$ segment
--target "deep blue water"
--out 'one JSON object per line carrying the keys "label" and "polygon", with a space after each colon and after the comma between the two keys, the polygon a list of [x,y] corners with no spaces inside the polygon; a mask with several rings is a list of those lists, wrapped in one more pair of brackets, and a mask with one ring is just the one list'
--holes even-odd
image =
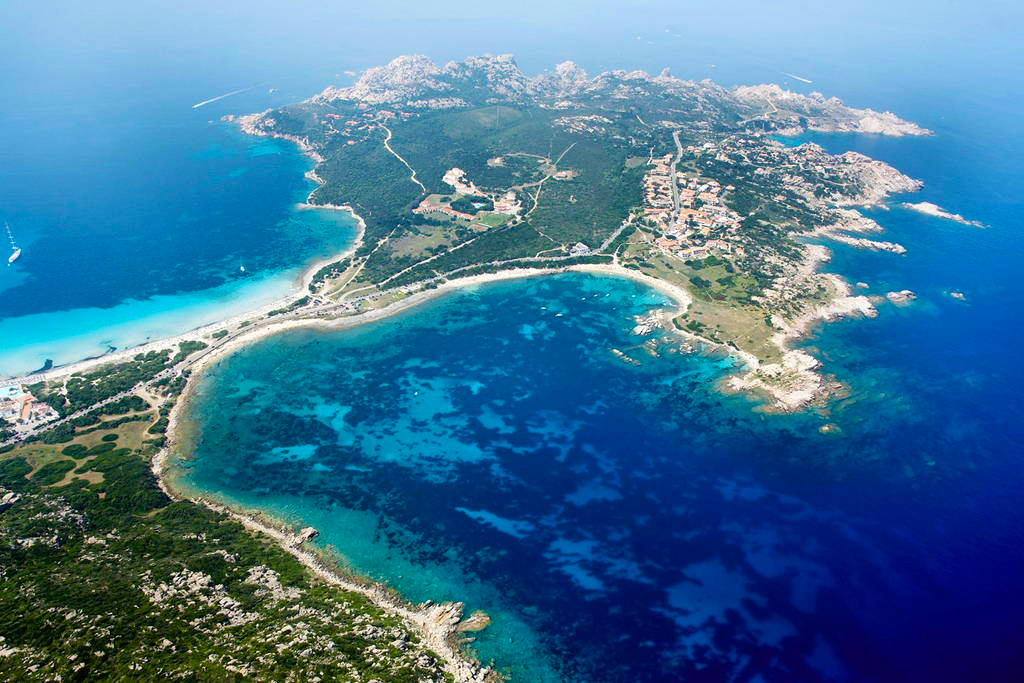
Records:
{"label": "deep blue water", "polygon": [[[824,415],[763,416],[745,399],[722,397],[712,386],[732,365],[726,358],[678,354],[678,339],[660,337],[653,357],[630,332],[632,315],[665,304],[660,295],[620,279],[575,275],[493,285],[447,298],[392,320],[344,333],[292,332],[248,348],[212,369],[195,400],[195,459],[180,471],[185,485],[316,527],[360,571],[386,581],[412,600],[454,599],[491,612],[494,622],[477,641],[478,652],[520,680],[828,680],[955,680],[1012,671],[1018,651],[1020,516],[1013,505],[1022,480],[1002,442],[1021,436],[1016,414],[994,415],[982,425],[973,406],[985,380],[952,374],[946,384],[912,392],[895,373],[846,353],[840,371],[853,381],[853,398]],[[829,420],[841,425],[844,434],[823,436],[816,429]],[[622,362],[609,349],[630,349],[639,366]],[[896,314],[871,322],[890,327]]]}
{"label": "deep blue water", "polygon": [[[870,285],[868,295],[910,287],[920,298],[905,308],[882,303],[879,318],[822,325],[805,344],[852,393],[822,413],[766,417],[745,399],[714,391],[728,359],[668,353],[676,342],[662,338],[657,358],[638,348],[634,367],[607,351],[632,346],[630,315],[662,303],[658,295],[621,281],[580,276],[506,283],[446,298],[372,327],[335,334],[297,332],[267,340],[221,363],[200,386],[196,459],[183,478],[198,488],[317,526],[357,569],[389,582],[413,600],[459,599],[494,616],[475,645],[520,679],[667,680],[1013,680],[1021,678],[1024,543],[1021,537],[1022,321],[1017,299],[1024,158],[1019,126],[1020,6],[1010,3],[864,3],[806,8],[799,4],[643,2],[598,10],[584,3],[454,6],[288,6],[229,0],[208,6],[161,1],[94,5],[43,2],[0,7],[5,36],[0,83],[0,220],[10,221],[26,255],[0,274],[0,375],[180,331],[277,295],[304,261],[347,244],[351,230],[342,217],[293,211],[307,191],[304,159],[287,146],[244,139],[217,118],[292,102],[397,54],[423,52],[441,61],[484,52],[514,52],[529,73],[572,58],[590,70],[641,68],[732,84],[771,81],[898,113],[937,131],[931,138],[897,140],[867,136],[807,136],[836,152],[854,149],[885,160],[927,184],[911,201],[931,201],[992,226],[983,231],[895,209],[870,212],[909,253],[898,257],[835,246],[830,270]],[[249,85],[247,92],[195,110],[194,103]],[[841,426],[839,436],[817,433],[825,421]],[[256,277],[238,280],[241,263]]]}
{"label": "deep blue water", "polygon": [[[481,654],[522,680],[1015,680],[1022,672],[1019,612],[1024,602],[1020,451],[1022,424],[1021,311],[1013,303],[1020,248],[1020,144],[1005,137],[1013,116],[994,104],[983,123],[948,122],[929,107],[915,117],[936,130],[935,137],[897,140],[865,136],[808,136],[833,151],[862,150],[926,181],[925,190],[905,199],[933,201],[991,226],[980,230],[892,207],[869,211],[908,252],[904,257],[833,246],[832,271],[869,285],[869,296],[909,287],[919,295],[909,307],[880,303],[878,318],[821,325],[804,344],[852,393],[825,409],[794,416],[765,416],[745,399],[719,395],[714,382],[729,370],[724,359],[637,352],[638,368],[616,360],[607,348],[629,346],[630,314],[658,302],[632,284],[585,277],[507,283],[428,305],[419,311],[358,331],[330,334],[302,333],[271,339],[225,362],[203,383],[197,411],[197,457],[182,479],[203,490],[319,527],[355,568],[395,585],[410,599],[459,599],[496,617],[476,643]],[[843,431],[826,437],[816,430],[829,421]],[[966,303],[948,296],[953,289],[966,292]]]}
{"label": "deep blue water", "polygon": [[[288,292],[302,267],[312,260],[344,249],[356,233],[351,218],[343,212],[296,210],[313,185],[302,177],[311,164],[290,144],[250,138],[217,119],[224,111],[221,101],[192,110],[191,88],[175,92],[152,90],[137,101],[110,103],[93,102],[54,111],[7,111],[0,115],[0,127],[18,131],[0,153],[0,218],[9,222],[24,254],[14,265],[0,270],[0,375],[31,371],[48,358],[63,363],[106,351],[106,347],[138,344],[149,337],[171,335],[264,304]],[[237,96],[234,106],[262,108],[253,101],[272,99],[266,89]]]}

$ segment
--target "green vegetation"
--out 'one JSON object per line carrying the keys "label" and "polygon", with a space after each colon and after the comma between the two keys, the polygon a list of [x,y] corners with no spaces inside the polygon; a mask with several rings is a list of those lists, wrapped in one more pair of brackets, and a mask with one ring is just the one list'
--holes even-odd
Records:
{"label": "green vegetation", "polygon": [[319,269],[313,276],[309,285],[309,291],[312,292],[316,291],[317,287],[328,279],[344,273],[349,267],[351,260],[347,258],[329,264]]}
{"label": "green vegetation", "polygon": [[61,481],[68,472],[76,467],[74,461],[70,460],[56,460],[48,463],[39,468],[32,476],[32,480],[36,483],[43,486],[53,484]]}
{"label": "green vegetation", "polygon": [[[323,159],[315,171],[323,181],[309,201],[352,206],[365,222],[364,238],[352,255],[319,268],[308,287],[310,295],[269,313],[272,318],[330,299],[349,306],[318,306],[317,316],[381,307],[419,288],[434,288],[451,279],[514,268],[559,269],[578,264],[613,263],[686,288],[694,297],[688,309],[671,321],[677,329],[751,353],[767,363],[778,360],[777,325],[831,295],[824,278],[795,268],[803,257],[802,235],[834,217],[833,205],[857,197],[867,181],[856,173],[856,158],[837,159],[810,144],[790,151],[749,132],[809,121],[799,111],[762,111],[712,86],[607,74],[578,94],[528,95],[520,88],[498,89],[481,76],[449,77],[438,97],[464,105],[437,108],[322,98],[275,110],[261,120],[264,134],[302,137]],[[0,450],[0,490],[22,494],[0,520],[0,678],[45,680],[196,678],[207,680],[439,680],[437,661],[403,625],[361,598],[318,582],[284,551],[253,536],[227,517],[189,503],[174,503],[157,487],[146,461],[164,442],[170,407],[188,380],[187,360],[207,344],[184,341],[177,346],[29,389],[64,415],[83,413],[23,443]],[[669,199],[663,156],[678,154],[693,211],[680,221],[665,208],[683,190],[675,183]],[[476,189],[457,194],[441,177],[456,166]],[[412,212],[424,200],[471,216]],[[598,253],[571,257],[577,242]],[[225,328],[211,335],[217,341],[230,336]],[[399,155],[416,171],[418,185]]]}
{"label": "green vegetation", "polygon": [[[780,357],[772,318],[794,320],[832,293],[824,276],[798,267],[807,254],[800,240],[808,231],[842,217],[834,210],[885,188],[914,186],[893,171],[850,156],[836,157],[811,144],[785,148],[764,134],[786,128],[842,129],[862,113],[800,96],[762,102],[712,85],[610,71],[580,86],[542,75],[525,88],[528,79],[506,63],[484,77],[480,65],[483,56],[434,79],[409,78],[407,102],[390,100],[393,93],[372,78],[344,95],[319,97],[269,112],[255,123],[262,134],[299,136],[324,158],[315,171],[324,182],[311,196],[314,203],[348,204],[365,219],[365,239],[351,258],[318,274],[311,289],[339,302],[350,296],[355,311],[378,307],[403,296],[400,287],[431,287],[458,276],[507,268],[541,268],[572,264],[569,253],[578,242],[617,264],[691,290],[706,338],[731,344],[768,362]],[[412,213],[424,199],[474,217]],[[453,168],[462,169],[466,186],[453,187],[441,179]],[[490,209],[512,197],[518,206],[508,218]],[[333,288],[318,288],[325,277],[343,272],[350,277]],[[386,82],[402,82],[408,74],[395,71]],[[673,159],[677,174],[670,180],[666,160]],[[891,183],[879,183],[878,173],[890,173]],[[631,225],[605,246],[626,220]],[[416,182],[399,156],[415,171]]]}
{"label": "green vegetation", "polygon": [[89,450],[85,445],[79,444],[73,444],[63,448],[60,452],[64,455],[70,456],[74,458],[80,458],[86,455]]}
{"label": "green vegetation", "polygon": [[[315,107],[305,104],[282,109],[289,126],[321,147],[325,160],[316,171],[325,183],[314,192],[312,202],[351,204],[367,223],[364,242],[353,258],[330,264],[315,274],[310,289],[316,291],[321,283],[359,263],[361,268],[352,288],[378,283],[428,258],[437,257],[388,283],[390,287],[414,283],[475,265],[554,254],[579,242],[596,247],[620,225],[625,215],[642,201],[640,182],[644,169],[639,165],[626,166],[630,147],[627,140],[598,140],[551,125],[559,113],[538,108],[505,105],[435,111],[389,123],[393,135],[390,145],[416,169],[434,202],[445,198],[453,209],[475,216],[474,224],[487,231],[470,230],[467,221],[450,219],[439,214],[415,217],[410,210],[425,196],[409,179],[407,169],[383,147],[381,135],[373,131],[355,140],[325,134]],[[512,189],[528,210],[539,187],[537,209],[525,220],[509,221],[507,216],[494,213],[494,198]],[[486,194],[453,197],[441,178],[449,168],[460,167]],[[564,151],[559,167],[576,171],[572,181],[547,179],[542,186],[536,185],[555,169],[551,162]],[[363,115],[346,103],[325,105],[329,112],[357,119]],[[451,231],[443,236],[422,228],[448,225]],[[411,247],[418,238],[422,246]]]}
{"label": "green vegetation", "polygon": [[32,389],[36,396],[50,404],[62,414],[67,414],[76,412],[131,389],[139,382],[150,379],[170,366],[170,351],[164,350],[139,354],[130,362],[111,366],[90,372],[75,374],[68,378],[65,384],[66,397],[36,384]]}
{"label": "green vegetation", "polygon": [[493,203],[487,196],[465,195],[451,202],[450,207],[454,210],[475,215],[481,211],[493,211],[494,207]]}
{"label": "green vegetation", "polygon": [[171,360],[169,364],[172,366],[176,365],[195,352],[207,348],[206,344],[200,341],[185,341],[179,343],[179,350]]}
{"label": "green vegetation", "polygon": [[[0,515],[0,639],[6,654],[0,658],[0,678],[7,680],[158,680],[178,678],[209,680],[370,680],[403,681],[444,680],[436,657],[419,644],[416,634],[363,598],[317,580],[291,556],[223,515],[187,502],[170,502],[158,487],[145,462],[136,453],[107,441],[108,450],[95,449],[78,469],[70,459],[56,459],[34,471],[25,458],[9,452],[0,462],[0,494],[13,490],[21,496]],[[74,478],[64,486],[54,487],[75,469]]]}
{"label": "green vegetation", "polygon": [[268,317],[279,315],[291,312],[308,304],[309,300],[309,296],[304,296],[288,305],[287,307],[272,310],[267,313]]}

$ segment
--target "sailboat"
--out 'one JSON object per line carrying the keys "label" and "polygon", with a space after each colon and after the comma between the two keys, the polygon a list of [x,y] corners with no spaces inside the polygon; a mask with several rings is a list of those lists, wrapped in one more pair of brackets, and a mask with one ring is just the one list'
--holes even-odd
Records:
{"label": "sailboat", "polygon": [[15,243],[9,224],[5,221],[5,227],[12,248],[12,252],[8,259],[8,265],[10,265],[20,257],[22,251]]}

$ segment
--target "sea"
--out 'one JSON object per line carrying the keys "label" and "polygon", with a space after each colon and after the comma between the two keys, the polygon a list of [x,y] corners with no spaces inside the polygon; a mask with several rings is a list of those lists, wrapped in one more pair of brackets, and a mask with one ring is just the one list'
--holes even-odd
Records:
{"label": "sea", "polygon": [[[771,81],[896,113],[936,132],[921,138],[810,134],[798,140],[881,159],[925,183],[923,190],[866,212],[909,251],[900,256],[833,245],[828,268],[874,296],[910,288],[918,297],[905,305],[881,302],[878,317],[820,324],[801,343],[848,392],[825,406],[790,415],[771,414],[757,398],[724,393],[721,380],[738,369],[732,358],[664,333],[633,336],[634,317],[672,305],[661,294],[631,280],[578,273],[500,282],[453,292],[382,321],[343,331],[296,330],[263,340],[219,362],[200,380],[186,424],[188,458],[175,463],[178,486],[317,529],[348,569],[383,581],[413,602],[452,600],[492,617],[466,646],[513,681],[1018,681],[1023,675],[1024,541],[1022,315],[1018,299],[1024,148],[1018,130],[1020,56],[1010,47],[1020,11],[998,4],[970,12],[951,3],[822,8],[820,16],[745,2],[730,15],[700,3],[685,15],[666,2],[641,3],[644,11],[589,12],[576,2],[553,8],[528,2],[514,14],[486,8],[409,8],[397,25],[371,8],[316,9],[316,31],[299,11],[229,2],[196,18],[174,3],[158,3],[163,22],[142,22],[148,9],[125,4],[117,21],[68,7],[59,21],[30,7],[18,25],[49,30],[43,49],[18,33],[9,49],[23,69],[5,70],[0,88],[15,105],[0,110],[0,218],[9,222],[25,255],[0,273],[0,374],[11,375],[184,331],[285,294],[304,264],[350,245],[354,228],[344,213],[301,210],[309,162],[288,145],[243,137],[219,117],[256,111],[304,97],[400,53],[423,52],[441,61],[481,52],[514,52],[529,73],[572,58],[589,70],[641,68],[731,84]],[[902,201],[931,201],[988,227],[971,227],[905,210]],[[195,109],[191,105],[243,88],[250,89]]]}

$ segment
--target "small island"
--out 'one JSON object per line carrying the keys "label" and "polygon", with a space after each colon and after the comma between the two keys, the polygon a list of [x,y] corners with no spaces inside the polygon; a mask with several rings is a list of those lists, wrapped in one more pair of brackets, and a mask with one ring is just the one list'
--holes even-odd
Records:
{"label": "small island", "polygon": [[934,203],[928,202],[911,203],[907,202],[902,204],[904,208],[938,218],[955,222],[974,227],[979,227],[981,228],[988,227],[979,221],[967,219],[961,215],[946,210]]}

